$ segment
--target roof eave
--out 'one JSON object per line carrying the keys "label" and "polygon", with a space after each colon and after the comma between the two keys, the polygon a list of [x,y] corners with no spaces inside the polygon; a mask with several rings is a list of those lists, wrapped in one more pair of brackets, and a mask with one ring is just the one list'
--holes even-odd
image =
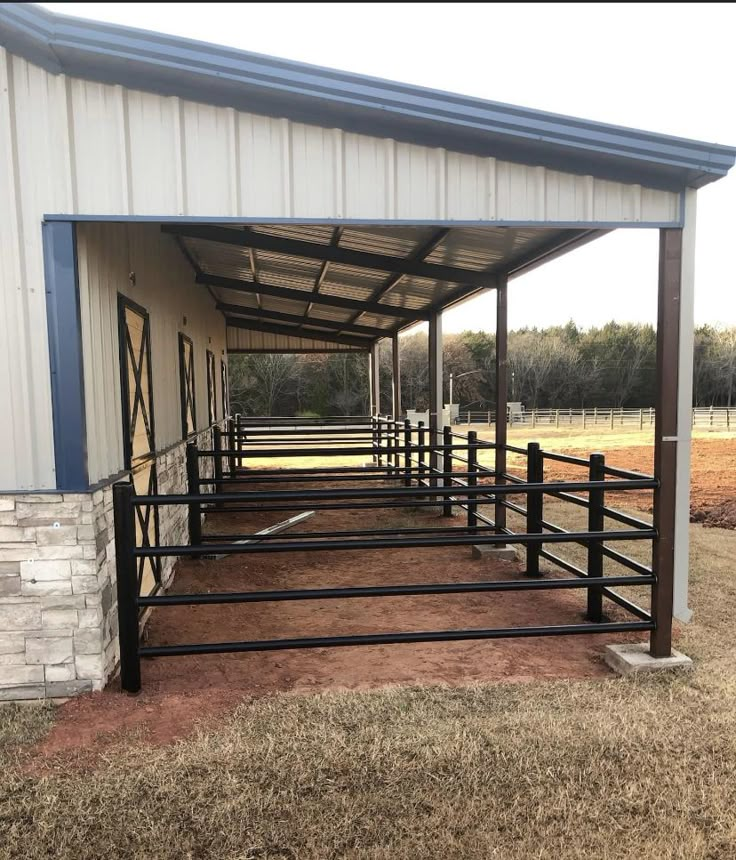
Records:
{"label": "roof eave", "polygon": [[161,34],[53,14],[35,5],[0,3],[0,44],[49,71],[264,114],[366,134],[584,174],[675,191],[688,187],[698,188],[725,176],[736,160],[736,149],[546,113],[308,65]]}

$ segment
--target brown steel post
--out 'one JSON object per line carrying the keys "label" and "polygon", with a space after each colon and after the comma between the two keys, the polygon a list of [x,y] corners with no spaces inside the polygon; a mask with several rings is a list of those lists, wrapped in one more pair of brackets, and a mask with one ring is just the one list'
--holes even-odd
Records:
{"label": "brown steel post", "polygon": [[656,577],[652,598],[652,614],[656,627],[650,638],[650,652],[653,657],[668,657],[671,653],[673,597],[674,591],[674,534],[675,530],[678,406],[679,329],[682,245],[682,230],[668,228],[660,230],[657,340],[654,474],[660,485],[654,492],[654,527],[657,533],[653,549],[653,571]]}
{"label": "brown steel post", "polygon": [[[503,476],[507,470],[507,373],[508,325],[507,292],[506,276],[500,276],[497,290],[496,348],[495,361],[496,383],[495,471],[494,482],[501,485],[507,482]],[[496,532],[501,533],[506,527],[506,509],[503,504],[504,495],[496,498],[494,513]]]}
{"label": "brown steel post", "polygon": [[399,345],[399,334],[394,334],[392,340],[392,391],[393,417],[395,421],[398,421],[402,413],[401,388],[400,358]]}

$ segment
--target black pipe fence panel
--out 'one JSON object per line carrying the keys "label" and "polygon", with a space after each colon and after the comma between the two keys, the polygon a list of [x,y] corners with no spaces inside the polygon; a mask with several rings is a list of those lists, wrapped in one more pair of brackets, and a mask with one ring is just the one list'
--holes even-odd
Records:
{"label": "black pipe fence panel", "polygon": [[[114,500],[122,689],[133,693],[141,688],[141,658],[196,654],[565,635],[657,630],[657,616],[617,592],[615,586],[656,588],[657,572],[607,544],[634,541],[658,542],[658,533],[648,522],[605,505],[606,493],[652,491],[659,485],[653,477],[606,466],[603,454],[593,454],[587,459],[544,451],[534,442],[523,448],[504,445],[504,451],[526,457],[525,478],[479,464],[480,453],[497,449],[472,431],[465,434],[381,416],[319,419],[235,416],[213,431],[212,450],[201,450],[191,441],[186,450],[187,493],[137,495],[129,482],[114,485]],[[587,612],[582,623],[487,629],[427,631],[157,646],[140,644],[140,621],[144,612],[176,606],[454,594],[578,590],[587,592]],[[142,558],[222,556],[270,553],[451,547],[473,545],[520,546],[526,563],[521,578],[514,580],[230,592],[199,594],[140,594],[136,570]],[[308,517],[307,511],[430,508],[442,511],[436,526],[305,531],[245,531],[203,534],[202,520],[209,513],[286,511]],[[189,542],[184,545],[136,546],[136,507],[186,506]],[[551,521],[544,505],[548,497],[588,510],[587,527],[572,532]],[[581,480],[545,480],[545,465],[549,461],[586,469]],[[317,457],[319,466],[258,467],[258,460]],[[557,554],[556,545],[583,546],[586,564],[575,564]],[[603,613],[606,599],[627,612],[634,620],[610,622]],[[523,519],[523,530],[515,531],[504,524],[506,510]],[[604,558],[624,569],[624,574],[604,575]],[[563,579],[541,569],[541,558],[565,574]],[[333,462],[348,457],[362,458],[354,466]],[[308,488],[323,482],[339,482],[339,487]],[[278,483],[307,485],[279,490]],[[447,522],[461,512],[464,518],[453,525]],[[207,477],[201,464],[211,463]]]}

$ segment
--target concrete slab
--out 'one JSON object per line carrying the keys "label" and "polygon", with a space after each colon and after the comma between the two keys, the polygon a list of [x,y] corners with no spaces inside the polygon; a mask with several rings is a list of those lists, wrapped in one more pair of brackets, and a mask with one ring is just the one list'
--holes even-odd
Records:
{"label": "concrete slab", "polygon": [[652,657],[649,653],[649,645],[645,643],[634,643],[632,644],[618,644],[606,646],[604,657],[606,663],[618,673],[625,676],[637,673],[671,670],[691,670],[693,665],[691,658],[673,649],[670,657],[660,658]]}
{"label": "concrete slab", "polygon": [[482,544],[482,545],[472,545],[472,558],[493,561],[517,561],[518,557],[516,548],[512,546],[497,546]]}

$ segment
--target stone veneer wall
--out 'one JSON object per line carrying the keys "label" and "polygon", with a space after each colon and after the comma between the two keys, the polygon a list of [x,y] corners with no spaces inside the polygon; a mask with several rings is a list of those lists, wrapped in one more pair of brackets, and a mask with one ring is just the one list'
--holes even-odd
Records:
{"label": "stone veneer wall", "polygon": [[[117,667],[119,656],[112,483],[91,493],[0,494],[0,701],[63,697],[103,688]],[[185,447],[184,442],[156,456],[159,493],[186,492]],[[162,544],[188,543],[187,511],[184,506],[161,506],[160,511],[160,533]],[[162,577],[165,587],[172,581],[176,559],[164,558]],[[211,446],[211,430],[198,433],[197,442],[203,449]],[[203,457],[200,468],[203,477],[212,477],[212,461]]]}

